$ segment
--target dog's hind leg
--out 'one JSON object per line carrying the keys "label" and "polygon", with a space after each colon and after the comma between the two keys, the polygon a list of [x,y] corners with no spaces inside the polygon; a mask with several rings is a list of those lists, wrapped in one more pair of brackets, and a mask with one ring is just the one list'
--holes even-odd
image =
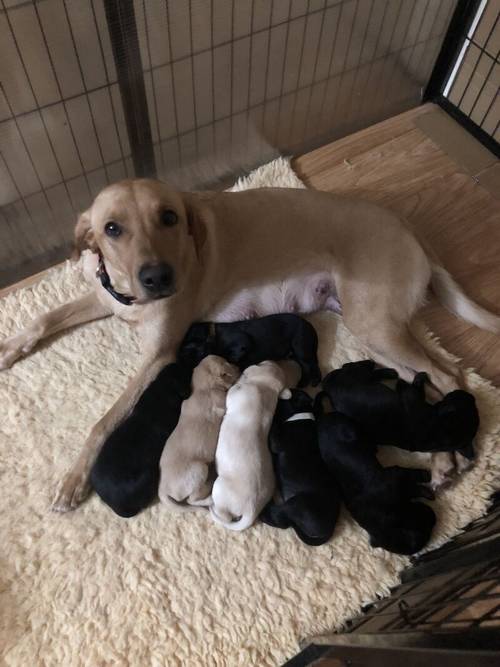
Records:
{"label": "dog's hind leg", "polygon": [[[424,348],[414,337],[406,324],[392,320],[387,317],[371,324],[371,328],[369,332],[365,329],[358,336],[361,340],[377,358],[379,363],[396,369],[401,377],[411,382],[417,373],[426,372],[432,385],[442,395],[459,388],[458,382],[454,376],[444,370],[429,356]],[[352,324],[348,323],[349,328],[356,335],[356,327],[352,328]]]}

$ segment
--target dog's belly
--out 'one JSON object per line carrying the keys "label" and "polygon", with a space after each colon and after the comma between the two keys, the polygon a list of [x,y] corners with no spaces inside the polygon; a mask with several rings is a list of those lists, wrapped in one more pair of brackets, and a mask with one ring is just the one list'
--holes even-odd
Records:
{"label": "dog's belly", "polygon": [[217,322],[229,322],[282,313],[293,313],[308,314],[323,310],[328,310],[341,314],[341,307],[335,287],[334,281],[329,273],[321,272],[312,275],[292,278],[258,287],[244,289],[223,299],[208,315],[207,319]]}

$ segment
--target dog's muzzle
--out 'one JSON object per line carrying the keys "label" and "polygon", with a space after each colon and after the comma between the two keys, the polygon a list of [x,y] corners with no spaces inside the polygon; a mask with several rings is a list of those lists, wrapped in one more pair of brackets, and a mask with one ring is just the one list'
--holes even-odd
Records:
{"label": "dog's muzzle", "polygon": [[171,266],[164,262],[153,264],[146,264],[141,267],[138,274],[139,281],[144,289],[149,298],[158,299],[170,296],[174,293],[175,289],[174,271]]}

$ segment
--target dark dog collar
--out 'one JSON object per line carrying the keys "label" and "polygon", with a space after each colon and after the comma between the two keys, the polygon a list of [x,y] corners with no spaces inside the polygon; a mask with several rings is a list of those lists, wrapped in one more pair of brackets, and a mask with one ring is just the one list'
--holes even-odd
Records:
{"label": "dark dog collar", "polygon": [[103,257],[100,251],[98,253],[99,260],[98,267],[95,275],[99,278],[102,285],[116,300],[125,305],[131,305],[136,300],[135,297],[125,295],[116,291],[112,286],[110,277],[105,267]]}

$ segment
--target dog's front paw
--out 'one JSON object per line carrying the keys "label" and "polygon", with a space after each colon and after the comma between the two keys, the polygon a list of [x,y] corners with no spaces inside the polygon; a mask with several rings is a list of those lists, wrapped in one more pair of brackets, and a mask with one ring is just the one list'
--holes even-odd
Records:
{"label": "dog's front paw", "polygon": [[86,476],[80,474],[68,473],[62,481],[57,491],[51,507],[52,511],[64,513],[76,509],[86,498],[89,495],[91,488]]}
{"label": "dog's front paw", "polygon": [[13,336],[0,343],[0,370],[5,370],[11,367],[24,354],[22,341],[19,336]]}
{"label": "dog's front paw", "polygon": [[25,331],[21,333],[10,337],[0,343],[0,370],[5,370],[9,368],[18,360],[29,353],[40,339],[38,335],[27,334]]}

